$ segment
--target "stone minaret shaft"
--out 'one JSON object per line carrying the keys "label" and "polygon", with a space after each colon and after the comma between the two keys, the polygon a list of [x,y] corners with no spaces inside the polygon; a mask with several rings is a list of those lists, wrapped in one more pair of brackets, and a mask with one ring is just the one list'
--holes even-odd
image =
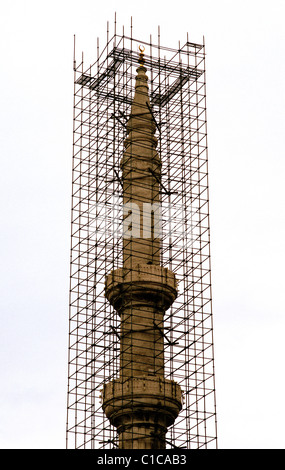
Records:
{"label": "stone minaret shaft", "polygon": [[175,382],[164,378],[164,351],[163,320],[164,314],[174,301],[177,295],[176,281],[174,273],[160,265],[160,239],[156,224],[157,217],[155,212],[159,208],[160,198],[161,161],[156,149],[155,125],[150,108],[146,71],[142,52],[140,58],[140,65],[137,70],[135,93],[127,128],[128,136],[125,142],[125,151],[121,162],[123,186],[124,220],[123,247],[123,268],[111,272],[106,279],[105,295],[119,314],[121,319],[120,340],[120,377],[104,385],[103,394],[103,408],[110,421],[117,429],[119,436],[119,447],[123,449],[165,449],[165,435],[169,426],[173,424],[181,408],[181,389]]}

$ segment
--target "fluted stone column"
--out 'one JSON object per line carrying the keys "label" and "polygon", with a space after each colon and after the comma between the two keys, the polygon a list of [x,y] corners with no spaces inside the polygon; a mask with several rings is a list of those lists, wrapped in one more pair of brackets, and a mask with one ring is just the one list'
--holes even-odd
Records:
{"label": "fluted stone column", "polygon": [[135,93],[132,105],[130,118],[127,126],[128,136],[125,142],[125,151],[121,162],[123,185],[123,194],[125,225],[123,245],[123,268],[113,271],[106,277],[105,294],[109,301],[119,313],[121,321],[120,340],[120,378],[104,385],[103,394],[103,408],[110,421],[117,429],[119,436],[119,447],[123,449],[165,449],[165,435],[169,426],[173,424],[181,408],[181,389],[175,382],[164,378],[164,357],[163,320],[164,314],[174,301],[177,295],[177,285],[174,273],[160,265],[160,241],[155,222],[155,216],[149,212],[150,205],[157,207],[160,201],[161,160],[156,150],[155,124],[150,109],[146,71],[141,53],[140,64],[137,70]]}

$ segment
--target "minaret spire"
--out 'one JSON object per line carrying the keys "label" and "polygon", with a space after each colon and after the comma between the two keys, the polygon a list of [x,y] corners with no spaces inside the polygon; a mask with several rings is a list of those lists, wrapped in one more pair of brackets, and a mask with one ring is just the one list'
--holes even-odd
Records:
{"label": "minaret spire", "polygon": [[[121,163],[124,185],[123,198],[125,213],[125,217],[132,211],[131,221],[133,231],[124,233],[124,266],[132,268],[141,263],[160,265],[160,241],[157,236],[158,227],[157,214],[159,210],[160,197],[161,159],[156,150],[158,140],[155,136],[156,126],[153,119],[150,106],[147,70],[144,65],[144,59],[142,49],[140,49],[139,61],[140,65],[137,69],[134,98],[132,104],[130,117],[127,124],[128,137],[124,141],[125,151]],[[152,208],[156,209],[156,227],[146,227],[147,221],[152,216],[148,212]],[[127,219],[124,226],[127,230]]]}
{"label": "minaret spire", "polygon": [[177,296],[177,283],[174,273],[160,265],[160,239],[155,220],[155,209],[160,207],[161,160],[157,151],[156,126],[151,112],[144,54],[144,48],[140,47],[139,64],[137,71],[134,96],[127,128],[128,135],[124,143],[125,149],[121,162],[123,189],[124,219],[123,248],[123,267],[112,272],[106,277],[105,296],[117,311],[121,319],[120,342],[120,378],[105,384],[103,391],[103,408],[112,425],[116,426],[119,436],[119,447],[123,449],[165,449],[165,435],[169,426],[173,424],[181,408],[181,390],[178,384],[164,377],[164,346],[163,319],[165,311],[171,306]]}

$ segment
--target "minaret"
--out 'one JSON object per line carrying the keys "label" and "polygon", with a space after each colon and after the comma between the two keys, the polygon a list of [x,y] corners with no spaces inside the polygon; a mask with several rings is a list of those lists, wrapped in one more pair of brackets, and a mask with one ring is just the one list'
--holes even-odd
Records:
{"label": "minaret", "polygon": [[150,108],[146,70],[144,63],[143,50],[140,46],[140,65],[137,69],[135,92],[127,128],[128,136],[125,141],[125,150],[121,162],[123,189],[124,216],[123,267],[112,272],[106,277],[105,296],[117,311],[121,319],[120,336],[120,377],[104,385],[102,396],[104,412],[113,426],[117,428],[120,449],[165,449],[165,437],[168,427],[173,424],[181,409],[181,390],[178,384],[164,377],[164,343],[163,320],[165,311],[171,306],[177,296],[177,284],[174,273],[160,265],[160,240],[155,221],[154,208],[160,205],[161,160],[156,150],[157,140],[154,135],[156,127]]}

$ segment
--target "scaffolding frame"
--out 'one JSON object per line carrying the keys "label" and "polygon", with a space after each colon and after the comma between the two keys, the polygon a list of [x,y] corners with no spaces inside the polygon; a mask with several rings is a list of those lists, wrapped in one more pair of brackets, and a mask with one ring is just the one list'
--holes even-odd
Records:
{"label": "scaffolding frame", "polygon": [[164,357],[165,377],[176,381],[183,390],[183,408],[167,435],[167,448],[217,448],[217,432],[211,279],[206,96],[205,43],[197,44],[188,41],[177,49],[161,46],[159,28],[157,43],[140,41],[132,37],[132,26],[130,36],[114,33],[101,53],[97,43],[97,61],[86,69],[83,60],[77,65],[74,57],[74,97],[71,243],[67,426],[66,430],[67,448],[113,449],[118,447],[117,432],[103,413],[101,396],[103,385],[117,377],[120,366],[120,317],[104,296],[106,274],[122,266],[122,185],[120,163],[134,89],[135,71],[138,65],[138,45],[145,46],[145,64],[149,81],[151,112],[157,128],[158,152],[162,160],[161,203],[161,264],[174,272],[179,282],[179,295],[174,303],[165,314],[164,325],[154,324],[164,338]]}

